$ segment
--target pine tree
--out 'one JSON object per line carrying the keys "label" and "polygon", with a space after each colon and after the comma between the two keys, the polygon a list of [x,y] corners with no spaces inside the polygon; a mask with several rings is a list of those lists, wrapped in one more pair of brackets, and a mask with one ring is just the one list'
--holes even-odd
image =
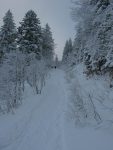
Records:
{"label": "pine tree", "polygon": [[70,59],[73,49],[73,47],[72,40],[70,39],[66,41],[63,53],[63,56],[62,61],[65,63],[69,63],[71,61],[71,57]]}
{"label": "pine tree", "polygon": [[[0,71],[1,72],[3,73],[0,78],[0,87],[1,95],[4,95],[3,99],[5,102],[6,108],[7,106],[7,111],[9,111],[13,109],[13,108],[18,106],[21,102],[21,95],[22,97],[21,88],[21,71],[20,67],[21,68],[19,59],[22,57],[19,58],[17,48],[17,43],[16,41],[17,37],[17,33],[15,24],[13,20],[13,16],[10,10],[8,10],[8,11],[3,19],[3,26],[1,27],[0,38],[0,49],[3,57],[4,54],[6,56],[3,58],[7,58],[8,59],[3,59],[3,62],[1,66]],[[4,89],[5,87],[5,91]]]}
{"label": "pine tree", "polygon": [[40,21],[37,17],[36,13],[32,10],[29,10],[26,14],[23,20],[20,24],[20,27],[18,29],[18,39],[19,49],[24,53],[32,53],[32,52],[36,54],[38,57],[39,58],[41,57],[42,43],[42,37],[41,28]]}
{"label": "pine tree", "polygon": [[68,53],[72,53],[73,49],[73,46],[71,38],[70,37],[68,44]]}
{"label": "pine tree", "polygon": [[57,67],[59,63],[58,56],[56,55],[55,59],[55,63],[56,67]]}
{"label": "pine tree", "polygon": [[54,50],[54,41],[52,35],[51,29],[47,23],[45,27],[43,30],[43,48],[42,53],[43,57],[47,59],[48,60],[53,60]]}
{"label": "pine tree", "polygon": [[9,52],[16,49],[16,44],[15,40],[17,36],[17,34],[15,24],[13,18],[12,12],[9,10],[8,10],[4,18],[3,19],[3,26],[1,27],[0,36],[0,57],[7,52]]}
{"label": "pine tree", "polygon": [[65,44],[65,46],[63,52],[63,56],[62,61],[65,63],[67,59],[68,55],[68,39]]}

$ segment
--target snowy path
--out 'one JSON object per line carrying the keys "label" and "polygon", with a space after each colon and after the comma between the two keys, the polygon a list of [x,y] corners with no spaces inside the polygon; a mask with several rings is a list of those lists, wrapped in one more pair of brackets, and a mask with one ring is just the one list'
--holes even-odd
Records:
{"label": "snowy path", "polygon": [[[33,95],[30,90],[31,90],[28,86],[27,93],[29,97],[29,101],[33,101],[34,104],[29,103],[28,108],[26,105],[26,109],[30,108],[31,110],[28,111],[28,114],[24,115],[17,123],[20,124],[24,124],[23,126],[17,127],[18,132],[15,131],[16,136],[15,134],[16,139],[12,139],[14,140],[12,142],[10,138],[10,142],[5,142],[0,145],[1,146],[1,150],[2,148],[6,150],[63,150],[62,131],[62,117],[64,109],[63,109],[66,97],[65,88],[65,82],[64,75],[65,75],[62,71],[58,70],[53,70],[49,78],[46,83],[46,85],[43,90],[41,95],[36,97],[36,94],[34,97]],[[37,97],[37,102],[33,100],[34,99],[36,99]],[[19,126],[16,124],[15,122],[15,126]],[[29,105],[31,104],[31,109]],[[24,127],[24,129],[20,129]],[[15,136],[13,135],[11,134],[11,136]]]}
{"label": "snowy path", "polygon": [[63,111],[61,107],[62,107],[62,103],[65,94],[63,88],[64,90],[64,80],[63,73],[60,72],[56,74],[55,70],[52,74],[51,78],[51,82],[48,81],[46,86],[43,92],[40,101],[41,99],[41,102],[39,106],[34,110],[29,124],[26,130],[26,133],[18,149],[16,150],[36,150],[34,149],[41,150],[47,150],[45,149],[52,150],[63,150],[61,142],[63,142],[62,141],[60,124],[62,112]]}
{"label": "snowy path", "polygon": [[24,104],[18,109],[15,115],[9,115],[5,118],[4,116],[0,118],[1,121],[0,126],[0,150],[113,150],[113,135],[110,135],[105,132],[93,129],[87,128],[75,128],[73,121],[67,119],[65,113],[68,100],[68,90],[64,72],[58,69],[51,71],[50,75],[42,92],[42,94],[37,96],[31,89],[27,84]]}

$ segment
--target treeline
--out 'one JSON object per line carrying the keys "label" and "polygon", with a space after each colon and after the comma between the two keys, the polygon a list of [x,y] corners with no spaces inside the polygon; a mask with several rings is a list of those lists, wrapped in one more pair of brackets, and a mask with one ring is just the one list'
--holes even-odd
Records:
{"label": "treeline", "polygon": [[108,73],[110,76],[112,80],[113,76],[113,1],[111,0],[81,0],[77,1],[73,2],[72,17],[76,23],[76,35],[74,40],[72,43],[71,50],[70,48],[70,44],[68,44],[72,42],[67,41],[64,49],[63,62],[67,63],[67,60],[70,61],[70,65],[76,65],[74,64],[84,63],[86,67],[86,72],[84,72],[88,75],[95,74],[103,74]]}
{"label": "treeline", "polygon": [[3,24],[0,29],[0,112],[6,112],[13,111],[13,109],[19,106],[22,102],[22,96],[25,88],[25,84],[26,82],[35,89],[36,93],[39,94],[41,93],[41,90],[45,83],[45,77],[50,66],[53,60],[54,52],[54,42],[50,26],[46,24],[45,28],[41,27],[40,19],[36,16],[38,15],[32,10],[29,10],[25,15],[23,19],[20,23],[20,26],[18,27],[15,25],[12,12],[8,10],[3,19]]}

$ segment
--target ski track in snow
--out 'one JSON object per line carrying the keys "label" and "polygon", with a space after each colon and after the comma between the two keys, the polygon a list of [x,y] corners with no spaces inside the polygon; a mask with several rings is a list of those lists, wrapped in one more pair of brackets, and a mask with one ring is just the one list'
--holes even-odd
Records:
{"label": "ski track in snow", "polygon": [[0,124],[0,150],[113,150],[113,135],[110,135],[105,132],[91,129],[75,128],[74,123],[69,120],[65,117],[67,113],[65,113],[68,108],[67,106],[68,100],[69,90],[68,90],[64,72],[60,70],[56,69],[56,70],[51,71],[49,78],[47,79],[46,86],[44,87],[41,95],[36,95],[31,89],[28,85],[26,85],[25,100],[22,106],[15,113],[15,115],[1,116],[0,120],[2,120]]}

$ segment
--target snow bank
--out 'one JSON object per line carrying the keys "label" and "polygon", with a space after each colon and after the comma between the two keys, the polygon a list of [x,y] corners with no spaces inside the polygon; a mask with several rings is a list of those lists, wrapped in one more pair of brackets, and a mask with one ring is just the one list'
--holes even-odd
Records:
{"label": "snow bank", "polygon": [[90,128],[75,128],[75,125],[70,122],[71,123],[67,122],[69,123],[66,122],[65,129],[65,133],[64,131],[66,139],[65,140],[66,145],[65,146],[65,150],[76,150],[74,149],[79,150],[112,150],[113,148],[113,136],[104,132]]}
{"label": "snow bank", "polygon": [[113,98],[113,94],[112,89],[109,88],[109,82],[108,78],[103,76],[103,77],[96,76],[89,78],[88,79],[84,73],[84,66],[81,64],[73,68],[69,68],[66,70],[67,74],[66,77],[68,84],[70,92],[67,103],[67,109],[66,118],[64,122],[65,126],[64,127],[65,146],[65,150],[76,150],[74,149],[81,150],[112,150],[113,148]]}
{"label": "snow bank", "polygon": [[40,95],[37,96],[32,90],[32,89],[27,83],[26,85],[26,89],[24,94],[24,98],[22,106],[14,112],[13,113],[15,114],[9,114],[0,116],[0,150],[4,149],[2,148],[7,148],[9,146],[13,143],[16,143],[16,141],[20,140],[21,137],[24,136],[26,129],[32,116],[33,112],[38,106],[40,102]]}
{"label": "snow bank", "polygon": [[[108,129],[110,128],[113,129],[113,116],[112,118],[113,110],[113,94],[112,89],[109,88],[109,80],[107,77],[101,76],[96,76],[89,78],[87,78],[85,74],[82,72],[84,72],[83,65],[78,65],[77,67],[73,68],[69,71],[68,72],[68,77],[67,75],[68,82],[70,86],[71,94],[71,102],[73,106],[74,102],[77,106],[77,102],[79,103],[79,107],[78,109],[83,109],[76,113],[78,113],[81,111],[82,111],[81,113],[83,113],[81,118],[86,118],[83,120],[83,124],[85,120],[88,123],[97,125],[97,124],[103,126],[109,126]],[[75,108],[71,108],[77,110],[76,105]],[[82,102],[80,103],[80,99]],[[77,95],[77,93],[78,94],[78,98]],[[77,98],[79,99],[78,101]]]}

